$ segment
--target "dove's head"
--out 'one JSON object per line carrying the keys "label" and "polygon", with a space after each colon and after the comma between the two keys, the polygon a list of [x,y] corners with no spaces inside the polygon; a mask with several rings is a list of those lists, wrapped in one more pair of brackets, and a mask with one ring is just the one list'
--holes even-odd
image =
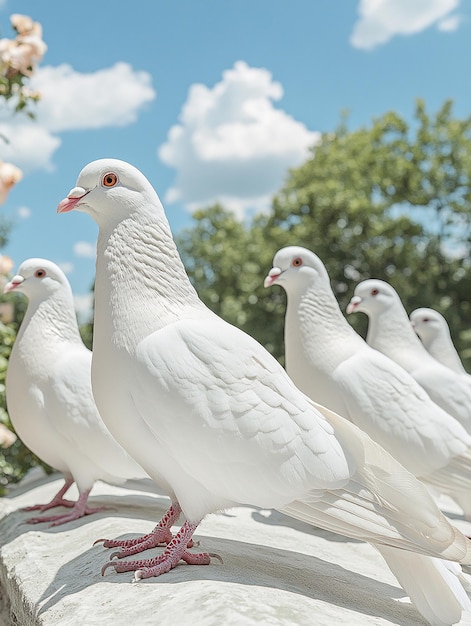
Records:
{"label": "dove's head", "polygon": [[398,296],[394,288],[384,281],[377,279],[368,279],[358,284],[354,291],[354,295],[351,299],[347,307],[347,313],[360,312],[365,312],[369,317],[378,315],[395,304],[398,300]]}
{"label": "dove's head", "polygon": [[74,209],[87,213],[100,225],[115,225],[136,211],[156,210],[162,211],[160,201],[152,186],[144,175],[136,168],[126,162],[115,159],[101,159],[92,162],[85,166],[79,175],[75,186],[59,204],[57,208],[58,213],[68,212]]}
{"label": "dove's head", "polygon": [[42,300],[46,299],[58,291],[70,290],[70,285],[63,271],[55,264],[48,260],[40,258],[32,258],[23,261],[18,269],[17,274],[4,286],[4,293],[15,291],[25,294],[29,299]]}
{"label": "dove's head", "polygon": [[281,285],[288,293],[292,293],[296,292],[301,293],[313,285],[319,286],[323,284],[330,286],[329,278],[325,267],[317,255],[305,248],[297,246],[291,246],[280,249],[275,255],[273,261],[273,266],[264,281],[264,286],[269,287],[275,284]]}
{"label": "dove's head", "polygon": [[410,313],[410,320],[416,334],[424,341],[430,341],[440,334],[449,332],[448,325],[444,317],[438,312],[429,308],[419,308]]}

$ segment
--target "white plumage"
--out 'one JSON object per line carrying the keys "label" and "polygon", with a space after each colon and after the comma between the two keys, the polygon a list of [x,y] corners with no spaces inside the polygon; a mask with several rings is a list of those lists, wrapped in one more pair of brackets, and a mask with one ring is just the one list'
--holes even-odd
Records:
{"label": "white plumage", "polygon": [[287,306],[284,331],[286,370],[297,386],[311,398],[348,418],[378,442],[412,473],[444,493],[451,495],[463,509],[466,517],[471,520],[471,437],[458,421],[435,404],[419,384],[399,365],[380,352],[372,348],[360,337],[343,316],[331,287],[327,271],[323,263],[313,252],[298,246],[290,246],[277,251],[273,261],[274,266],[265,280],[266,287],[277,283],[287,292]]}
{"label": "white plumage", "polygon": [[[58,212],[74,209],[89,213],[98,224],[95,325],[92,376],[94,394],[101,414],[115,436],[159,483],[163,479],[173,491],[187,520],[161,555],[149,561],[112,562],[118,571],[134,570],[136,578],[158,575],[175,566],[181,558],[188,562],[209,563],[208,554],[192,556],[185,546],[204,515],[238,504],[278,508],[299,519],[377,545],[423,615],[431,624],[453,624],[470,604],[456,575],[439,558],[464,562],[471,561],[470,542],[441,514],[424,486],[354,424],[316,404],[299,391],[277,361],[254,339],[217,317],[199,299],[184,270],[158,197],[144,175],[125,162],[108,159],[91,162],[79,174],[77,185],[59,205]],[[411,580],[408,572],[415,567],[417,575]]]}
{"label": "white plumage", "polygon": [[[128,479],[148,476],[113,438],[100,419],[91,391],[91,352],[84,345],[79,333],[70,285],[65,275],[57,265],[46,259],[33,258],[23,261],[17,273],[5,287],[6,293],[15,290],[28,296],[28,306],[9,359],[6,381],[6,396],[9,415],[17,433],[26,446],[45,462],[64,474],[66,481],[64,486],[50,503],[29,508],[43,511],[58,505],[74,506],[68,513],[34,518],[29,522],[51,521],[51,525],[58,525],[101,509],[93,509],[87,505],[88,495],[95,481],[100,479],[117,485]],[[76,503],[62,498],[74,481],[81,495]]]}
{"label": "white plumage", "polygon": [[431,356],[415,333],[399,296],[392,286],[385,282],[377,279],[370,279],[357,284],[354,294],[347,309],[348,313],[360,311],[368,314],[369,322],[367,336],[367,343],[391,358],[408,371],[425,390],[436,404],[460,421],[466,430],[471,434],[471,383],[468,376],[456,373]]}
{"label": "white plumage", "polygon": [[410,320],[414,330],[421,340],[428,352],[438,361],[459,374],[467,374],[459,355],[453,343],[447,321],[438,311],[430,308],[418,308],[410,313]]}

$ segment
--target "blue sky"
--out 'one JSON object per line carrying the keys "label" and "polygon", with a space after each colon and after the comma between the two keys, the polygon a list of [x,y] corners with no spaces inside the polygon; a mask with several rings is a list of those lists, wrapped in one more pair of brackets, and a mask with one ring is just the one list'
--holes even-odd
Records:
{"label": "blue sky", "polygon": [[191,224],[191,210],[220,200],[241,216],[249,211],[262,210],[282,184],[288,168],[302,163],[318,133],[335,129],[342,111],[348,109],[350,129],[369,124],[373,118],[391,109],[411,120],[415,98],[423,98],[432,113],[448,98],[455,100],[455,116],[464,117],[471,113],[471,0],[229,0],[115,1],[0,0],[0,25],[2,37],[14,38],[9,18],[12,13],[24,13],[42,24],[47,51],[31,84],[43,93],[35,123],[0,112],[0,129],[11,141],[0,146],[0,159],[19,165],[25,173],[0,210],[15,222],[10,243],[2,252],[13,258],[16,267],[29,256],[47,257],[62,266],[70,280],[80,312],[90,305],[89,291],[94,277],[96,225],[84,214],[56,215],[56,205],[74,185],[79,172],[89,161],[104,157],[122,158],[143,170],[161,197],[174,233]]}

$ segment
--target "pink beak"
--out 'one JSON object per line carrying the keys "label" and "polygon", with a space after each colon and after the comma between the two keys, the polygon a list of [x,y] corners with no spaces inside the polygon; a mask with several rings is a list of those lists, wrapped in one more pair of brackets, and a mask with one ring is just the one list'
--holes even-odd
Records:
{"label": "pink beak", "polygon": [[14,290],[15,289],[21,284],[25,281],[23,277],[19,275],[16,275],[4,286],[3,293],[7,293]]}
{"label": "pink beak", "polygon": [[77,204],[83,197],[90,192],[80,187],[74,187],[69,193],[67,197],[62,200],[59,204],[57,208],[57,213],[61,213],[68,212],[74,209]]}
{"label": "pink beak", "polygon": [[358,296],[353,296],[350,301],[348,305],[346,310],[347,314],[351,314],[351,313],[355,312],[358,306],[361,302],[362,298]]}
{"label": "pink beak", "polygon": [[273,267],[269,272],[267,276],[264,281],[264,287],[269,287],[275,283],[277,279],[282,273],[281,269],[277,268],[278,267]]}

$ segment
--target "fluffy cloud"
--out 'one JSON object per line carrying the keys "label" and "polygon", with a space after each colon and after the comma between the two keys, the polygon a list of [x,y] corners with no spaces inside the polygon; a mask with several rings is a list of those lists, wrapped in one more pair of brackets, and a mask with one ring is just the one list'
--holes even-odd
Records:
{"label": "fluffy cloud", "polygon": [[31,81],[32,89],[40,91],[42,97],[36,108],[36,121],[30,121],[19,115],[12,118],[10,111],[3,106],[0,112],[0,133],[9,139],[9,143],[2,146],[2,158],[18,165],[24,170],[41,169],[51,169],[53,154],[61,144],[61,139],[56,134],[66,131],[81,129],[93,129],[126,125],[134,122],[142,108],[155,98],[156,94],[151,84],[151,76],[146,72],[134,70],[128,63],[117,63],[113,66],[93,73],[85,74],[74,71],[68,64],[55,67],[47,66],[38,69]]}
{"label": "fluffy cloud", "polygon": [[455,14],[441,20],[437,25],[438,29],[443,32],[451,32],[456,31],[461,21],[461,16]]}
{"label": "fluffy cloud", "polygon": [[275,108],[273,103],[283,97],[283,89],[280,83],[273,81],[271,73],[267,69],[250,67],[241,60],[223,74],[222,80],[211,89],[199,83],[192,86],[179,118],[180,123],[170,129],[166,142],[158,151],[160,159],[177,170],[175,184],[168,192],[166,200],[170,202],[180,200],[191,210],[218,200],[241,215],[248,209],[262,209],[267,206],[273,193],[280,187],[288,168],[301,164],[308,154],[308,149],[319,139],[319,134],[309,130],[282,110]]}
{"label": "fluffy cloud", "polygon": [[[442,30],[446,29],[446,16],[458,6],[460,0],[360,0],[358,12],[360,17],[355,25],[350,41],[354,47],[369,50],[376,46],[384,43],[396,35],[410,35],[421,31],[438,22]],[[459,18],[453,15],[453,24],[454,28],[458,27]]]}
{"label": "fluffy cloud", "polygon": [[154,99],[155,95],[150,74],[143,71],[134,71],[129,64],[120,62],[109,68],[86,74],[74,71],[72,67],[65,64],[55,67],[51,66],[40,68],[31,81],[31,87],[41,93],[41,99],[38,104],[38,121],[50,131],[57,132],[71,130],[101,128],[113,126],[123,126],[136,121],[138,113],[143,106]]}
{"label": "fluffy cloud", "polygon": [[96,258],[96,244],[83,241],[77,241],[74,245],[74,254],[79,257],[92,258]]}
{"label": "fluffy cloud", "polygon": [[26,206],[20,206],[17,211],[17,215],[22,219],[28,219],[31,215],[32,213],[30,208]]}
{"label": "fluffy cloud", "polygon": [[62,271],[67,275],[71,274],[74,270],[75,269],[73,263],[66,261],[65,261],[58,264]]}
{"label": "fluffy cloud", "polygon": [[14,121],[11,123],[0,123],[0,134],[7,138],[9,142],[2,145],[2,158],[9,162],[13,162],[25,171],[36,169],[44,169],[48,170],[52,169],[52,156],[57,149],[61,144],[61,139],[53,135],[45,128],[29,120],[23,120],[20,122]]}

